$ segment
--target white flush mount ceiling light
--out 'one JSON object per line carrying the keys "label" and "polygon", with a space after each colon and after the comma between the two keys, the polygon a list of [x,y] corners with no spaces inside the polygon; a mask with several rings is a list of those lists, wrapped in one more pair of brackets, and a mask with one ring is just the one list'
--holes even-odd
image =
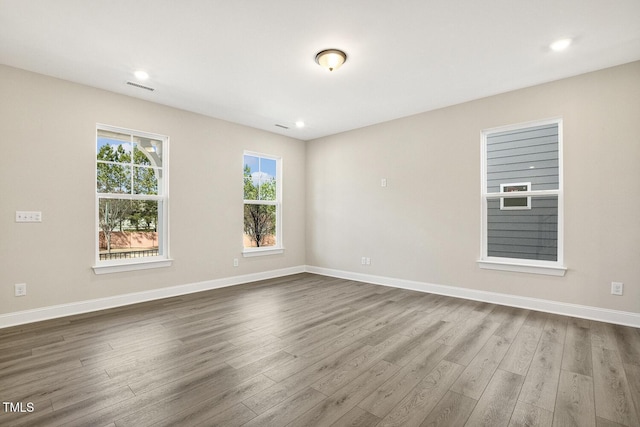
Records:
{"label": "white flush mount ceiling light", "polygon": [[563,38],[565,39],[560,39],[555,41],[550,45],[550,49],[556,52],[558,52],[562,51],[566,49],[571,45],[572,41],[572,39],[568,38]]}
{"label": "white flush mount ceiling light", "polygon": [[146,72],[142,70],[138,70],[134,72],[134,76],[137,77],[135,78],[141,81],[147,80],[149,78],[149,74]]}
{"label": "white flush mount ceiling light", "polygon": [[299,120],[298,122],[297,120],[295,124],[297,128],[303,128],[305,125],[304,121]]}
{"label": "white flush mount ceiling light", "polygon": [[346,53],[340,50],[334,49],[328,49],[320,52],[316,54],[315,60],[318,64],[324,68],[328,69],[329,71],[333,71],[339,68],[346,61],[347,57]]}

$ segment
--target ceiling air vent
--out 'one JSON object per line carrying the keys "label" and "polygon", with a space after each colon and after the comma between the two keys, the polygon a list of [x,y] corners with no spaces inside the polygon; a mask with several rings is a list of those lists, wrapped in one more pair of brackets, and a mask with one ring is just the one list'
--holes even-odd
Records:
{"label": "ceiling air vent", "polygon": [[279,127],[284,129],[288,129],[290,128],[284,125],[279,124],[275,124],[276,127]]}
{"label": "ceiling air vent", "polygon": [[126,84],[139,88],[144,89],[150,91],[154,91],[155,89],[150,87],[139,84],[134,82],[128,81],[127,80]]}

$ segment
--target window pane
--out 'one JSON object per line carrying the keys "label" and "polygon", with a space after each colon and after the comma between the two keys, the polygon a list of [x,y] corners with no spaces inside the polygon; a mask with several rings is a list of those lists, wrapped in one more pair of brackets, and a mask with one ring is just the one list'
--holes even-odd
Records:
{"label": "window pane", "polygon": [[554,124],[537,126],[517,130],[493,133],[487,136],[487,193],[500,192],[500,184],[519,182],[531,182],[531,191],[559,189],[559,139],[558,124]]}
{"label": "window pane", "polygon": [[276,200],[276,160],[274,159],[260,158],[260,192],[259,190],[260,200]]}
{"label": "window pane", "polygon": [[162,141],[148,138],[138,137],[134,137],[135,144],[134,157],[134,164],[147,165],[155,167],[162,167]]}
{"label": "window pane", "polygon": [[119,134],[112,132],[98,130],[97,145],[97,160],[121,163],[131,163],[132,146],[129,135]]}
{"label": "window pane", "polygon": [[259,174],[259,158],[254,156],[244,155],[244,200],[258,200],[259,180],[254,180],[254,174]]}
{"label": "window pane", "polygon": [[133,170],[134,174],[134,194],[157,195],[158,193],[158,179],[157,175],[161,174],[161,170],[148,167],[140,167],[134,166]]}
{"label": "window pane", "polygon": [[557,261],[558,233],[558,199],[556,195],[547,197],[531,197],[531,210],[501,210],[498,198],[487,200],[487,214],[488,222],[487,226],[488,256],[497,257],[552,261]]}
{"label": "window pane", "polygon": [[256,156],[244,155],[244,200],[276,200],[276,192],[277,186],[276,179],[277,161],[274,159],[270,159]]}
{"label": "window pane", "polygon": [[99,260],[106,260],[147,257],[160,255],[158,230],[161,228],[159,212],[162,208],[162,203],[157,201],[149,201],[99,198],[99,219],[98,223],[99,243]]}
{"label": "window pane", "polygon": [[130,165],[97,162],[97,193],[124,194],[131,194],[131,169]]}
{"label": "window pane", "polygon": [[276,239],[276,205],[244,204],[244,248],[255,247],[263,247],[274,246],[277,244]]}

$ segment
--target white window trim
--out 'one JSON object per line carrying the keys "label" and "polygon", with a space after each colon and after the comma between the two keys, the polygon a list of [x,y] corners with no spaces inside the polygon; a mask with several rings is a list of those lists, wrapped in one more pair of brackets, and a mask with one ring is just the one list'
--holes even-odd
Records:
{"label": "white window trim", "polygon": [[131,260],[131,262],[123,262],[128,260],[123,260],[119,263],[110,263],[114,261],[103,261],[100,265],[96,265],[92,267],[96,275],[115,273],[133,271],[170,267],[172,264],[173,260],[168,258],[158,259],[155,257],[151,257],[142,261],[137,260]]}
{"label": "white window trim", "polygon": [[259,152],[243,150],[242,165],[244,171],[244,157],[245,155],[271,159],[276,161],[276,200],[245,200],[243,197],[243,210],[245,204],[253,204],[276,205],[276,245],[267,247],[245,248],[243,245],[242,254],[244,258],[283,254],[285,249],[283,244],[282,221],[283,212],[282,211],[282,192],[283,160],[281,156],[272,155]]}
{"label": "white window trim", "polygon": [[[531,210],[531,196],[527,196],[527,202],[526,206],[509,206],[505,207],[504,204],[505,197],[500,197],[500,210]],[[527,186],[525,192],[529,192],[531,189],[531,182],[522,182],[520,183],[514,183],[500,184],[500,192],[505,194],[504,187],[523,186]],[[524,198],[524,196],[520,195],[520,198]],[[522,193],[521,191],[513,193]]]}
{"label": "white window trim", "polygon": [[[564,264],[564,213],[563,168],[563,125],[562,118],[553,118],[487,129],[481,131],[481,246],[480,250],[481,256],[477,261],[480,268],[485,269],[547,275],[558,276],[564,276],[567,270]],[[559,185],[557,190],[543,190],[506,193],[487,193],[487,136],[494,133],[514,130],[556,123],[558,127],[558,141]],[[558,232],[557,261],[549,261],[494,257],[488,256],[487,203],[488,199],[519,197],[541,197],[551,195],[558,196]]]}
{"label": "white window trim", "polygon": [[[125,194],[111,195],[98,193],[95,189],[97,174],[96,160],[94,155],[94,172],[95,210],[94,226],[96,226],[95,240],[94,244],[95,252],[93,270],[96,275],[168,267],[172,265],[173,259],[170,258],[169,251],[170,246],[169,239],[169,160],[169,136],[98,123],[96,127],[96,134],[100,130],[133,134],[137,136],[163,140],[163,160],[162,169],[163,173],[162,186],[162,196],[131,195]],[[163,211],[162,231],[163,242],[162,255],[142,258],[100,261],[99,256],[99,231],[97,226],[99,219],[99,198],[120,198],[162,200]]]}

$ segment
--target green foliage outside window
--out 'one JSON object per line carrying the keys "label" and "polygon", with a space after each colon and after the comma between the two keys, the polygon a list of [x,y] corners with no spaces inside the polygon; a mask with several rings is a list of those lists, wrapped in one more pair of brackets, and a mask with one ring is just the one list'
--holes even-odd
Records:
{"label": "green foliage outside window", "polygon": [[259,247],[268,246],[272,246],[276,244],[275,240],[277,217],[276,206],[272,204],[246,203],[246,201],[272,201],[276,200],[276,191],[277,187],[275,177],[266,177],[263,179],[253,177],[249,166],[245,164],[244,171],[244,233],[248,236],[251,241],[251,246]]}
{"label": "green foliage outside window", "polygon": [[[134,149],[133,163],[131,153],[124,149],[122,145],[114,145],[106,144],[100,147],[97,156],[97,193],[102,194],[132,194],[157,195],[158,189],[157,169],[151,167],[152,163],[142,150]],[[139,200],[104,198],[99,198],[99,228],[103,232],[107,248],[107,252],[111,253],[111,238],[114,231],[134,230],[139,231],[157,231],[158,223],[158,202],[153,200]]]}

